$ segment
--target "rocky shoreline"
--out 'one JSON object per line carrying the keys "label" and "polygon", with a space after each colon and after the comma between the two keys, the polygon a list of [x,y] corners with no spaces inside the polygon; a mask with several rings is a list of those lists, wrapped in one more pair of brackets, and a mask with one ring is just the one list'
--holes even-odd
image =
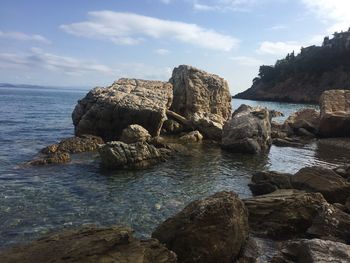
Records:
{"label": "rocky shoreline", "polygon": [[[30,243],[0,252],[1,262],[205,262],[348,262],[350,258],[350,166],[331,169],[316,167],[305,167],[293,175],[277,173],[272,171],[256,171],[249,186],[255,197],[241,200],[236,193],[227,191],[219,192],[204,199],[191,202],[181,211],[158,226],[152,234],[152,239],[140,240],[133,237],[131,229],[121,226],[99,228],[92,226],[62,231]],[[204,140],[213,142],[213,147],[220,147],[227,152],[260,155],[265,155],[273,144],[279,147],[299,147],[314,140],[337,140],[340,145],[350,137],[350,91],[344,90],[324,91],[320,103],[320,112],[310,109],[302,110],[288,117],[283,124],[275,122],[273,118],[281,114],[271,109],[242,105],[232,113],[228,83],[220,77],[189,66],[182,65],[174,69],[172,77],[168,82],[122,79],[105,88],[95,88],[79,101],[72,114],[76,137],[68,138],[43,149],[36,159],[26,165],[62,164],[70,161],[70,155],[94,150],[99,153],[101,166],[105,169],[143,169],[168,160],[174,156],[191,154],[191,146]],[[267,253],[258,247],[257,238],[266,238],[275,242],[278,252],[266,261],[263,256]]]}

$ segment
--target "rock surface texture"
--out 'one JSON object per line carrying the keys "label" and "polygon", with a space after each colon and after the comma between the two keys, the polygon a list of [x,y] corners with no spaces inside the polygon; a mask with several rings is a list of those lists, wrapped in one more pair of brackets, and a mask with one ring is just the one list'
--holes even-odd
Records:
{"label": "rock surface texture", "polygon": [[282,249],[280,253],[272,259],[272,263],[290,263],[294,262],[311,263],[345,263],[350,262],[350,246],[337,242],[327,241],[319,239],[312,239],[310,240],[301,240],[289,241],[284,244]]}
{"label": "rock surface texture", "polygon": [[151,139],[151,136],[147,130],[141,126],[136,124],[132,125],[130,125],[122,131],[122,135],[121,136],[120,141],[127,143],[127,144],[139,142],[145,142]]}
{"label": "rock surface texture", "polygon": [[321,113],[320,116],[320,125],[319,130],[320,134],[324,137],[350,137],[350,90],[330,90],[324,92],[321,97],[320,102]]}
{"label": "rock surface texture", "polygon": [[171,110],[179,114],[192,121],[202,134],[209,138],[217,138],[221,136],[221,131],[223,123],[231,117],[231,96],[229,90],[228,83],[222,78],[216,75],[208,73],[190,66],[182,65],[173,70],[173,74],[169,82],[173,85],[174,93],[173,103],[171,107]]}
{"label": "rock surface texture", "polygon": [[284,128],[286,129],[290,128],[292,131],[298,135],[302,135],[300,131],[300,129],[304,129],[313,134],[316,134],[318,131],[320,115],[320,112],[314,109],[302,109],[298,111],[289,116],[285,122],[284,123]]}
{"label": "rock surface texture", "polygon": [[152,136],[159,135],[163,123],[166,118],[166,111],[170,106],[172,102],[173,93],[171,84],[166,82],[141,80],[135,79],[126,79],[122,78],[110,86],[105,88],[96,88],[92,90],[81,100],[77,104],[72,114],[72,117],[76,135],[87,134],[91,134],[99,136],[106,140],[119,139],[123,130],[131,124],[138,124],[148,130]]}
{"label": "rock surface texture", "polygon": [[252,182],[249,186],[251,190],[254,195],[259,195],[268,194],[273,192],[279,189],[291,189],[293,188],[290,181],[291,175],[292,174],[281,173],[275,172],[271,171],[273,172],[258,172],[254,174],[253,175],[251,180]]}
{"label": "rock surface texture", "polygon": [[75,230],[67,230],[33,242],[26,245],[16,247],[0,252],[1,263],[47,263],[51,262],[60,263],[90,263],[101,262],[120,263],[124,262],[137,263],[173,263],[177,262],[176,255],[170,251],[154,239],[139,241],[132,236],[132,230],[126,227],[115,226],[106,228],[87,227]]}
{"label": "rock surface texture", "polygon": [[219,192],[214,195],[202,200],[192,202],[180,212],[157,227],[151,236],[156,238],[177,254],[179,261],[186,263],[193,262],[208,263],[215,262],[230,263],[234,261],[245,244],[248,237],[248,229],[247,212],[242,201],[238,198],[237,194],[230,192]]}
{"label": "rock surface texture", "polygon": [[255,154],[268,151],[271,145],[271,126],[268,109],[262,108],[253,108],[243,104],[233,113],[231,120],[230,120],[224,124],[222,136],[222,147],[228,151]]}

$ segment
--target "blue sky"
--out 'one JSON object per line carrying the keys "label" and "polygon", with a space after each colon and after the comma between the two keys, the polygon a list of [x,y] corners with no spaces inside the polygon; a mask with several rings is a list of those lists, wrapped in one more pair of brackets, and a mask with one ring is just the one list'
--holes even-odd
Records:
{"label": "blue sky", "polygon": [[221,76],[228,80],[232,95],[250,87],[252,79],[257,75],[259,66],[263,64],[274,64],[275,60],[294,50],[298,52],[301,46],[320,44],[324,35],[331,35],[334,31],[347,30],[350,25],[350,1],[346,0],[158,0],[137,1],[133,0],[64,0],[58,1],[36,0],[1,0],[0,17],[0,82],[21,83],[57,86],[84,86],[88,88],[99,85],[104,86],[121,77],[168,80],[175,65],[189,64]]}

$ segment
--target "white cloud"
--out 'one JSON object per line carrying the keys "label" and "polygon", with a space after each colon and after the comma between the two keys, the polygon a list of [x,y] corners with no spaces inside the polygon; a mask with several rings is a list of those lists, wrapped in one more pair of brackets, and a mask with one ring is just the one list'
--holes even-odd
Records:
{"label": "white cloud", "polygon": [[166,55],[170,53],[170,51],[166,49],[158,49],[154,50],[154,52],[160,55]]}
{"label": "white cloud", "polygon": [[259,66],[263,64],[264,63],[260,60],[253,57],[242,56],[238,56],[236,57],[230,57],[229,59],[234,61],[238,63],[239,65],[244,66]]}
{"label": "white cloud", "polygon": [[288,27],[285,25],[275,25],[273,26],[272,26],[266,29],[267,30],[272,31],[276,31],[285,29]]}
{"label": "white cloud", "polygon": [[294,50],[297,54],[301,47],[302,46],[298,43],[293,41],[285,42],[275,42],[265,41],[261,43],[259,48],[258,48],[257,52],[261,54],[268,54],[273,55],[284,56],[293,51]]}
{"label": "white cloud", "polygon": [[6,32],[0,30],[0,38],[13,39],[13,40],[22,41],[33,41],[40,42],[46,44],[50,44],[51,42],[46,38],[40,35],[36,34],[28,34],[21,32],[12,31]]}
{"label": "white cloud", "polygon": [[108,66],[92,62],[79,60],[71,57],[61,56],[54,54],[45,52],[40,49],[36,48],[32,48],[30,53],[0,53],[0,68],[6,69],[7,68],[43,68],[48,70],[53,71],[64,73],[70,75],[75,75],[79,76],[93,72],[105,74],[109,75],[117,73]]}
{"label": "white cloud", "polygon": [[193,9],[197,11],[209,11],[217,9],[217,6],[211,6],[203,4],[195,3],[193,5]]}
{"label": "white cloud", "polygon": [[304,5],[310,10],[310,12],[314,13],[321,19],[329,25],[327,29],[328,33],[332,33],[336,31],[347,30],[350,25],[350,17],[349,13],[350,7],[350,1],[348,0],[301,0]]}
{"label": "white cloud", "polygon": [[253,7],[258,3],[262,3],[256,0],[204,0],[194,0],[193,3],[193,9],[197,11],[209,11],[213,10],[220,11],[250,11],[252,7]]}
{"label": "white cloud", "polygon": [[197,25],[176,21],[165,20],[131,13],[124,13],[108,11],[96,11],[88,13],[89,17],[87,21],[65,25],[59,27],[66,32],[77,36],[86,37],[94,39],[99,39],[108,40],[118,44],[134,45],[144,41],[144,38],[161,39],[169,39],[197,46],[204,48],[216,50],[229,51],[239,46],[239,40],[231,36],[220,33],[211,29],[204,28]]}

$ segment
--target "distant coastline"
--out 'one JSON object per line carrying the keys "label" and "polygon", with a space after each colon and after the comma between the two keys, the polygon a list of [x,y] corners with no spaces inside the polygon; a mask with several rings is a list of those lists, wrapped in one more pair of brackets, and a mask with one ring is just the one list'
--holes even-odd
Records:
{"label": "distant coastline", "polygon": [[61,89],[68,90],[72,89],[74,90],[78,90],[87,91],[92,88],[87,86],[82,87],[76,86],[47,86],[41,85],[23,84],[4,83],[0,83],[0,88],[4,88],[31,89],[44,89],[63,90]]}

